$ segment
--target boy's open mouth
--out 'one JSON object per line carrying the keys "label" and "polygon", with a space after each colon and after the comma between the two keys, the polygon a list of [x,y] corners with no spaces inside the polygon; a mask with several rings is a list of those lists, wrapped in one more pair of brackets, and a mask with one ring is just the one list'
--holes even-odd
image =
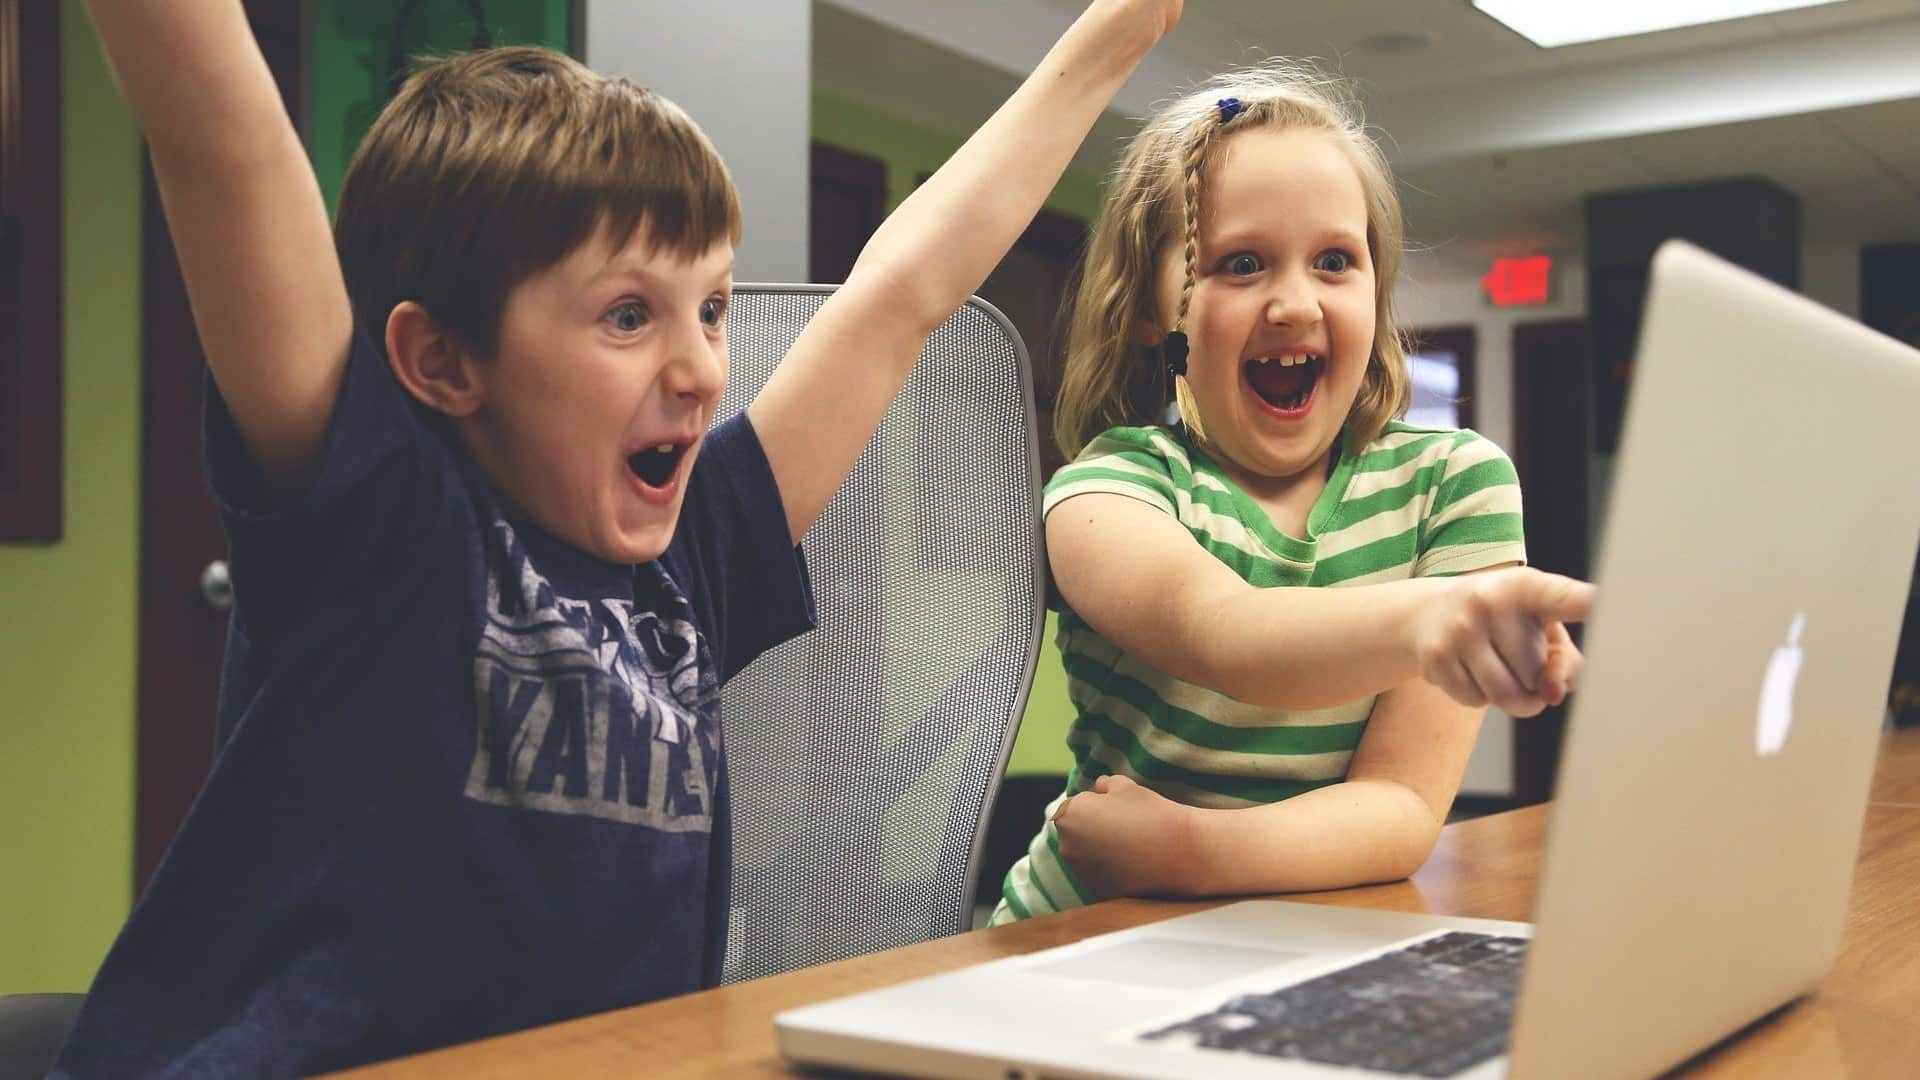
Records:
{"label": "boy's open mouth", "polygon": [[1293,354],[1282,356],[1265,356],[1250,358],[1243,363],[1243,372],[1248,382],[1263,401],[1281,411],[1294,412],[1304,408],[1311,398],[1313,390],[1325,366],[1325,357],[1318,355]]}
{"label": "boy's open mouth", "polygon": [[653,488],[663,488],[670,483],[689,444],[677,442],[665,442],[631,454],[627,458],[628,467],[646,486]]}

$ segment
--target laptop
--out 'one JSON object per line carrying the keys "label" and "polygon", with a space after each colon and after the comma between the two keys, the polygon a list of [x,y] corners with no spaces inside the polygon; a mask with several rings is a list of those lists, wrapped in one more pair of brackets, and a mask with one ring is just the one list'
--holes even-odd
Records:
{"label": "laptop", "polygon": [[1531,924],[1257,900],[1238,903],[782,1013],[775,1020],[780,1050],[795,1062],[911,1076],[1044,1080],[1093,1077],[1256,1078],[1305,1076],[1636,1077],[1660,1073],[1816,986],[1837,955],[1920,521],[1912,421],[1920,416],[1920,353],[1686,244],[1670,241],[1656,253],[1601,552],[1581,690],[1573,703]]}

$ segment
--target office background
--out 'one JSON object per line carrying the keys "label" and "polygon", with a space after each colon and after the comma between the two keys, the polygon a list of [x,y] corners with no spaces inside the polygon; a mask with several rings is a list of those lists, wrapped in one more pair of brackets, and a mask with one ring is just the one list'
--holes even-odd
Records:
{"label": "office background", "polygon": [[[1844,313],[1897,326],[1920,311],[1920,83],[1920,5],[1904,0],[1848,0],[1825,11],[1681,32],[1657,46],[1580,46],[1578,70],[1564,70],[1484,27],[1459,35],[1466,9],[1429,24],[1426,3],[1282,4],[1221,0],[1190,5],[1188,20],[1122,95],[1048,205],[1058,230],[1089,222],[1098,204],[1100,172],[1135,114],[1168,89],[1260,43],[1277,50],[1343,57],[1343,65],[1375,86],[1369,116],[1390,134],[1416,245],[1399,302],[1406,325],[1434,330],[1465,363],[1474,425],[1515,452],[1532,403],[1569,384],[1565,370],[1542,375],[1528,352],[1580,339],[1528,336],[1542,326],[1573,334],[1588,312],[1583,200],[1587,194],[1766,175],[1798,197],[1802,227],[1795,268],[1801,290]],[[142,166],[138,139],[76,0],[59,2],[63,369],[61,535],[54,544],[0,544],[0,990],[82,989],[133,900],[138,751],[143,421]],[[749,218],[741,279],[818,278],[805,214],[810,162],[817,191],[823,152],[878,165],[885,207],[898,203],[1013,86],[1075,10],[1067,0],[983,0],[976,4],[776,1],[689,13],[682,25],[640,22],[643,4],[497,1],[481,4],[493,41],[535,41],[573,49],[603,71],[629,74],[680,101],[711,131],[740,178]],[[359,0],[309,0],[300,6],[308,143],[330,201],[353,143],[380,100],[398,5]],[[1065,680],[1049,645],[1009,772],[1049,778],[1065,770]],[[1524,730],[1490,717],[1464,789],[1468,799],[1511,800],[1521,793]],[[1496,256],[1553,256],[1546,303],[1493,308],[1481,281]],[[409,48],[466,45],[476,28],[464,0],[424,0],[403,35]],[[1586,446],[1578,540],[1591,541],[1603,521],[1608,455]],[[1619,110],[1586,107],[1629,85],[1643,89]],[[999,282],[1002,290],[1024,287],[1049,271],[1037,263]],[[1044,264],[1061,245],[1035,234],[1028,255]]]}

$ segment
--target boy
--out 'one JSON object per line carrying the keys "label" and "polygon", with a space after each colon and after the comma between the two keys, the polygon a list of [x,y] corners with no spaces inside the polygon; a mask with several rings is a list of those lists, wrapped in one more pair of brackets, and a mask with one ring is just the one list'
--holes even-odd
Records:
{"label": "boy", "polygon": [[68,1074],[301,1073],[331,1069],[687,991],[715,982],[725,933],[728,816],[717,687],[757,653],[812,624],[811,594],[796,543],[849,471],[931,332],[975,288],[1033,215],[1094,119],[1147,48],[1179,18],[1179,0],[1095,0],[1003,109],[885,224],[746,415],[708,430],[727,372],[724,321],[740,212],[724,167],[699,129],[668,101],[539,49],[500,50],[429,64],[401,88],[349,167],[332,244],[316,184],[236,2],[90,0],[91,13],[147,140],[213,380],[206,434],[209,475],[228,527],[236,592],[215,770],[97,977],[59,1071]]}

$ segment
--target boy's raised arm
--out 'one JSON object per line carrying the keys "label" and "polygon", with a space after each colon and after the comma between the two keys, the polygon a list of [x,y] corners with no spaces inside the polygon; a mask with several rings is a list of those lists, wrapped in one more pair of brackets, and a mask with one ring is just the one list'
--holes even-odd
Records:
{"label": "boy's raised arm", "polygon": [[206,359],[269,496],[298,489],[315,461],[344,371],[351,332],[351,310],[317,182],[238,0],[88,0],[89,12],[146,141]]}
{"label": "boy's raised arm", "polygon": [[980,285],[1036,214],[1092,125],[1147,51],[1180,17],[1183,0],[1094,0],[1005,104],[943,166],[886,220],[864,249],[848,279],[807,327],[748,411],[781,491],[793,537],[797,542],[844,480],[876,429],[930,335]]}

